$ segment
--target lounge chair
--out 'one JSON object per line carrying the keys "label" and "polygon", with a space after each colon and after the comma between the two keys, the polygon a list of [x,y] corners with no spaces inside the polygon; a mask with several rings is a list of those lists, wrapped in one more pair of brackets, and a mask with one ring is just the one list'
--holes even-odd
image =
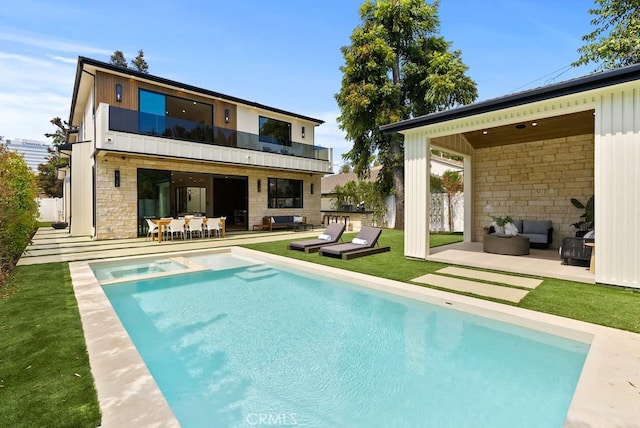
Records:
{"label": "lounge chair", "polygon": [[384,247],[376,246],[379,238],[382,232],[381,228],[363,227],[358,233],[351,243],[339,244],[324,246],[319,249],[320,256],[329,256],[341,258],[344,260],[384,252],[391,251],[389,246]]}
{"label": "lounge chair", "polygon": [[[341,223],[331,223],[322,234],[320,234],[318,239],[299,241],[289,243],[288,248],[290,250],[298,250],[307,253],[317,252],[321,247],[337,243],[340,240],[345,229],[345,224]],[[328,239],[322,239],[319,237],[324,237]]]}

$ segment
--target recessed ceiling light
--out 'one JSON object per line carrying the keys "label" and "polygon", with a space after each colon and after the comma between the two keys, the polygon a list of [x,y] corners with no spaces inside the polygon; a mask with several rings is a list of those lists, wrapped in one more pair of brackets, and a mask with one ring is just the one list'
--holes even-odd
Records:
{"label": "recessed ceiling light", "polygon": [[534,127],[538,125],[537,122],[533,122],[532,121],[531,126],[535,126]]}
{"label": "recessed ceiling light", "polygon": [[489,132],[485,130],[481,133],[483,133],[483,135],[487,135],[488,133]]}
{"label": "recessed ceiling light", "polygon": [[518,129],[523,129],[527,126],[524,124],[517,124],[515,127]]}

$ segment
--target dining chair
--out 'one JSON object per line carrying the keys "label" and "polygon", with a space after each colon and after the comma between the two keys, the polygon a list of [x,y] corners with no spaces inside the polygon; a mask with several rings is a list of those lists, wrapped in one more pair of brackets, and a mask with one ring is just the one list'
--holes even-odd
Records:
{"label": "dining chair", "polygon": [[158,226],[149,219],[145,219],[148,225],[148,231],[146,239],[148,240],[150,236],[152,239],[153,237],[154,232],[157,236],[158,230]]}
{"label": "dining chair", "polygon": [[204,223],[204,229],[209,237],[213,236],[212,235],[212,231],[214,236],[217,235],[219,238],[221,235],[221,230],[220,232],[221,222],[221,218],[220,217],[216,218],[208,218],[206,223]]}
{"label": "dining chair", "polygon": [[183,219],[172,219],[168,226],[168,230],[171,235],[171,239],[173,240],[174,239],[174,235],[177,233],[181,235],[182,239],[185,239],[185,220]]}
{"label": "dining chair", "polygon": [[199,233],[201,238],[203,236],[202,232],[202,228],[203,222],[202,218],[191,218],[187,224],[186,225],[187,232],[189,235],[190,239],[192,239],[194,233]]}

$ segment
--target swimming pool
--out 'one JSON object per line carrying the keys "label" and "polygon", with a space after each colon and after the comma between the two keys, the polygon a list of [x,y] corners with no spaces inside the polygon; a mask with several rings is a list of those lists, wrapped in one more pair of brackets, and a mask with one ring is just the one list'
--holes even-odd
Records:
{"label": "swimming pool", "polygon": [[[218,270],[201,270],[168,277],[125,282],[102,287],[182,426],[250,426],[262,421],[280,425],[333,426],[562,426],[588,349],[587,344],[421,302],[261,262],[239,263],[230,269],[221,268],[215,256],[199,256],[198,263],[208,262]],[[229,261],[236,256],[225,254]]]}

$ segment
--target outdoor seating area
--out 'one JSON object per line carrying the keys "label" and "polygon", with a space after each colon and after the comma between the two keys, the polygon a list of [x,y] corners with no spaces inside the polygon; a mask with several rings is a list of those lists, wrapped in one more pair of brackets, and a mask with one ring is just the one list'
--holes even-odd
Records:
{"label": "outdoor seating area", "polygon": [[337,243],[337,242],[342,240],[342,235],[345,229],[345,224],[341,223],[333,223],[328,226],[323,233],[319,235],[317,239],[306,240],[288,243],[288,249],[293,250],[303,251],[306,253],[310,253],[319,251],[321,247]]}
{"label": "outdoor seating area", "polygon": [[371,227],[363,227],[353,239],[350,243],[338,244],[332,244],[320,247],[319,252],[320,256],[327,256],[339,258],[346,260],[369,255],[390,251],[390,247],[386,246],[382,247],[378,245],[378,241],[383,229]]}
{"label": "outdoor seating area", "polygon": [[270,231],[277,230],[305,230],[309,227],[313,228],[313,224],[307,223],[307,219],[305,216],[285,215],[281,215],[277,216],[264,216],[261,229]]}
{"label": "outdoor seating area", "polygon": [[157,219],[145,219],[148,225],[147,239],[154,240],[157,236],[158,244],[165,240],[202,238],[225,237],[225,223],[226,217],[218,217],[210,218],[187,215],[187,216],[175,218],[171,217],[165,217]]}

